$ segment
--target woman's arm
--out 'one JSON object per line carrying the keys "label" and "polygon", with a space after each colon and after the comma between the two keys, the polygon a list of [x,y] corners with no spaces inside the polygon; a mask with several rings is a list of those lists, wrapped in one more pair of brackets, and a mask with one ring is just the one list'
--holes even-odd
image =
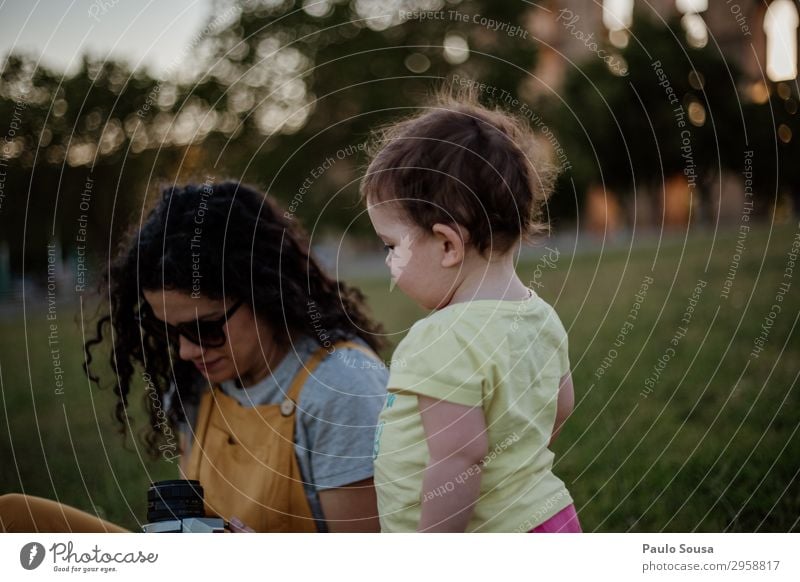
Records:
{"label": "woman's arm", "polygon": [[303,437],[302,446],[308,451],[310,469],[308,477],[318,486],[318,495],[328,531],[335,532],[380,532],[376,494],[373,481],[373,453],[375,430],[380,412],[385,402],[388,373],[385,367],[378,366],[372,356],[352,347],[339,347],[334,355],[324,359],[304,387],[298,408],[301,412],[298,435]]}
{"label": "woman's arm", "polygon": [[378,517],[377,500],[373,481],[373,477],[341,487],[323,490],[319,492],[319,498],[329,531],[334,533],[359,532],[376,533],[380,531],[380,525]]}
{"label": "woman's arm", "polygon": [[557,412],[552,435],[548,445],[549,447],[558,435],[563,425],[572,412],[574,405],[574,389],[571,377],[571,373],[568,372],[560,381],[557,404]]}
{"label": "woman's arm", "polygon": [[423,396],[417,396],[430,456],[423,479],[421,514],[418,531],[429,532],[465,532],[480,492],[480,464],[488,451],[488,439],[483,410],[479,407],[471,407]]}

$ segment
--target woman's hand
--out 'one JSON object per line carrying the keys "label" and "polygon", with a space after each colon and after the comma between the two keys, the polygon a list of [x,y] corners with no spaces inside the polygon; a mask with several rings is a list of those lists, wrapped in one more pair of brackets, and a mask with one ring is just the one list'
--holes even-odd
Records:
{"label": "woman's hand", "polygon": [[242,522],[236,517],[231,517],[229,521],[229,527],[230,533],[255,533],[255,530],[254,530]]}

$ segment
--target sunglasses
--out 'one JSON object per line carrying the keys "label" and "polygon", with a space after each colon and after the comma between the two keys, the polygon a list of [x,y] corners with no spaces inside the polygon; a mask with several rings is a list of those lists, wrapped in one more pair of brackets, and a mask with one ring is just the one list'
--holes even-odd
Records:
{"label": "sunglasses", "polygon": [[222,347],[226,342],[226,336],[224,326],[242,304],[243,300],[239,300],[219,318],[214,320],[198,320],[171,325],[155,317],[149,304],[145,302],[135,317],[144,331],[156,337],[166,335],[167,342],[177,345],[180,336],[184,337],[194,344],[207,348]]}

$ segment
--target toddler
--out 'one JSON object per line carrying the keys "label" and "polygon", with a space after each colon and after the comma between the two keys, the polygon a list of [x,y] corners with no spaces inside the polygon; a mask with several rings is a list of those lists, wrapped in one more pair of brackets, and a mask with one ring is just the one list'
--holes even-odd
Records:
{"label": "toddler", "polygon": [[387,397],[375,435],[374,470],[382,531],[467,532],[581,532],[572,499],[563,482],[551,471],[554,457],[548,446],[571,411],[574,399],[568,357],[566,332],[553,308],[520,280],[514,267],[522,240],[547,228],[540,219],[541,208],[551,190],[555,171],[541,156],[527,125],[506,113],[480,106],[473,97],[441,97],[423,112],[380,131],[378,145],[360,188],[374,229],[385,244],[393,284],[431,314],[414,324],[393,355]]}

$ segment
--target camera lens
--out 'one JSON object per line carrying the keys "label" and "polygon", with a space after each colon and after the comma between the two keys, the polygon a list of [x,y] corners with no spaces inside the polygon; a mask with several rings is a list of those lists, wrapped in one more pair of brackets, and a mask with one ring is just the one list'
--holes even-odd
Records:
{"label": "camera lens", "polygon": [[147,495],[148,505],[147,522],[153,523],[162,521],[198,517],[204,517],[203,489],[198,480],[168,480],[151,483]]}

